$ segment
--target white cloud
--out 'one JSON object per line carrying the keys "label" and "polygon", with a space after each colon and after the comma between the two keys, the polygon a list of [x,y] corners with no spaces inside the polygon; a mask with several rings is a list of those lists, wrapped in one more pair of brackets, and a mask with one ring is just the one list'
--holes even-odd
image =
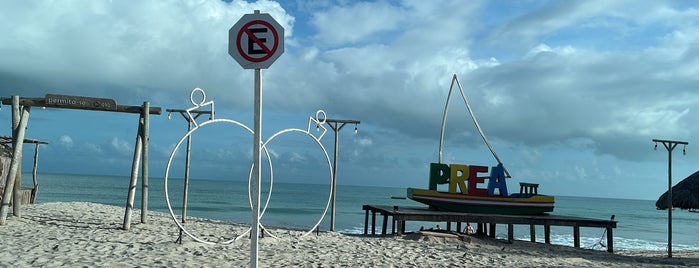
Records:
{"label": "white cloud", "polygon": [[99,156],[104,154],[104,152],[101,146],[93,143],[84,143],[81,145],[80,152],[81,154],[86,155],[95,156]]}
{"label": "white cloud", "polygon": [[134,146],[123,140],[117,137],[113,137],[111,140],[110,145],[111,149],[115,150],[118,154],[123,155],[133,155],[134,150],[135,150]]}
{"label": "white cloud", "polygon": [[59,143],[67,149],[69,149],[70,150],[73,146],[74,143],[71,137],[66,135],[63,135],[59,137]]}
{"label": "white cloud", "polygon": [[315,38],[322,43],[326,43],[332,45],[340,45],[363,42],[376,43],[377,40],[387,40],[379,35],[380,33],[393,31],[399,29],[399,25],[407,18],[406,14],[400,8],[383,1],[376,2],[356,2],[348,6],[336,6],[325,12],[315,13],[312,22],[318,29],[318,33]]}
{"label": "white cloud", "polygon": [[[252,107],[252,71],[244,70],[227,54],[228,30],[240,16],[258,9],[269,12],[284,26],[288,43],[284,53],[264,75],[264,109],[278,114],[310,114],[322,108],[332,117],[357,119],[370,126],[361,131],[351,161],[377,169],[384,165],[427,162],[436,158],[440,119],[453,73],[458,75],[483,129],[498,151],[505,149],[504,159],[517,159],[511,168],[524,167],[531,177],[555,181],[562,175],[564,181],[628,171],[629,164],[662,157],[648,152],[651,137],[689,139],[699,131],[694,113],[699,102],[696,74],[699,70],[699,9],[669,2],[581,1],[516,3],[493,1],[433,1],[315,2],[281,5],[271,1],[246,2],[200,1],[114,2],[96,0],[87,3],[42,1],[4,3],[0,13],[0,85],[5,95],[43,96],[46,92],[114,98],[120,103],[147,100],[164,108],[188,104],[189,91],[196,86],[206,90],[208,100],[215,100],[222,119],[232,110],[233,117],[247,117]],[[463,163],[467,158],[482,163],[491,160],[478,137],[458,97],[452,99],[448,132],[453,151],[444,153],[448,162]],[[624,161],[613,172],[594,169],[586,164],[556,163],[555,167],[543,166],[560,158],[600,158]],[[134,150],[127,142],[109,137],[96,144],[85,144],[81,151],[88,153],[116,150],[130,155]],[[287,125],[305,127],[307,116],[297,124],[265,114],[265,133]],[[172,140],[152,135],[150,145],[168,156]],[[88,140],[78,136],[58,138],[61,145],[70,148],[74,140]],[[295,149],[283,147],[271,156],[278,158]],[[251,150],[247,146],[236,149],[251,158]],[[639,176],[653,176],[638,171]],[[38,138],[44,133],[31,133]]]}
{"label": "white cloud", "polygon": [[356,139],[356,142],[359,146],[364,147],[368,147],[372,146],[373,142],[373,140],[368,138],[359,138],[361,139]]}

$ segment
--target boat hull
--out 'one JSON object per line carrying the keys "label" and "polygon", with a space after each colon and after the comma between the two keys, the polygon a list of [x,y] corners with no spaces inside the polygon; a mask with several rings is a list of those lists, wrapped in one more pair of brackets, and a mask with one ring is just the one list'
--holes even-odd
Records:
{"label": "boat hull", "polygon": [[430,206],[437,209],[447,211],[474,213],[495,214],[529,215],[542,214],[553,211],[554,207],[554,197],[543,195],[532,195],[524,197],[501,197],[479,196],[472,196],[459,193],[450,193],[424,189],[408,188],[407,193],[407,197],[413,200]]}

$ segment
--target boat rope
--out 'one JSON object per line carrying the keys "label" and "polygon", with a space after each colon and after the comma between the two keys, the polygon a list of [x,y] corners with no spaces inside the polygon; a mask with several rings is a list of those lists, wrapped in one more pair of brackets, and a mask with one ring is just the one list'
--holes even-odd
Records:
{"label": "boat rope", "polygon": [[490,151],[498,163],[498,164],[502,165],[507,178],[511,177],[509,173],[491,145],[487,139],[476,118],[466,97],[462,87],[458,79],[456,74],[454,74],[452,79],[450,88],[448,94],[443,116],[441,130],[440,134],[438,162],[441,163],[442,161],[442,154],[444,134],[445,130],[449,104],[451,95],[455,84],[458,86],[460,93],[468,111],[470,116],[476,127],[480,135]]}

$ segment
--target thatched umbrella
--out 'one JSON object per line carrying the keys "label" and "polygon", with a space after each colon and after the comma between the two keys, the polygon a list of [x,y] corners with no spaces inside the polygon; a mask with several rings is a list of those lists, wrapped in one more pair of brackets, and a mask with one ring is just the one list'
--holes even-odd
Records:
{"label": "thatched umbrella", "polygon": [[[690,209],[699,209],[699,171],[697,171],[672,187],[672,204],[673,208]],[[667,201],[668,191],[662,194],[656,202],[657,209],[667,209],[668,205]]]}

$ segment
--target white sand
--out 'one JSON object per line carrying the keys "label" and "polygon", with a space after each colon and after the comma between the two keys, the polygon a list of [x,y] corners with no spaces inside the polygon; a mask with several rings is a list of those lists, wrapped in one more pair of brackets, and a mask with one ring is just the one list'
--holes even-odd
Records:
{"label": "white sand", "polygon": [[[150,211],[147,224],[139,224],[140,212],[135,210],[132,219],[134,223],[129,231],[122,230],[124,208],[93,203],[68,202],[64,203],[48,203],[23,206],[21,219],[9,215],[7,224],[0,227],[0,266],[27,267],[54,267],[58,266],[91,267],[248,267],[250,259],[250,239],[244,234],[248,227],[203,219],[190,219],[185,227],[199,237],[211,241],[224,241],[243,234],[243,237],[228,245],[209,245],[197,242],[186,236],[182,244],[175,243],[179,232],[174,220],[167,214]],[[278,238],[267,236],[259,242],[259,267],[454,267],[459,266],[480,267],[531,266],[586,267],[661,267],[678,265],[699,266],[699,252],[675,252],[672,259],[667,259],[664,252],[626,252],[611,254],[606,252],[520,241],[510,244],[503,241],[471,237],[449,238],[418,234],[373,237],[326,232],[300,237],[301,232],[288,230],[271,230]]]}

